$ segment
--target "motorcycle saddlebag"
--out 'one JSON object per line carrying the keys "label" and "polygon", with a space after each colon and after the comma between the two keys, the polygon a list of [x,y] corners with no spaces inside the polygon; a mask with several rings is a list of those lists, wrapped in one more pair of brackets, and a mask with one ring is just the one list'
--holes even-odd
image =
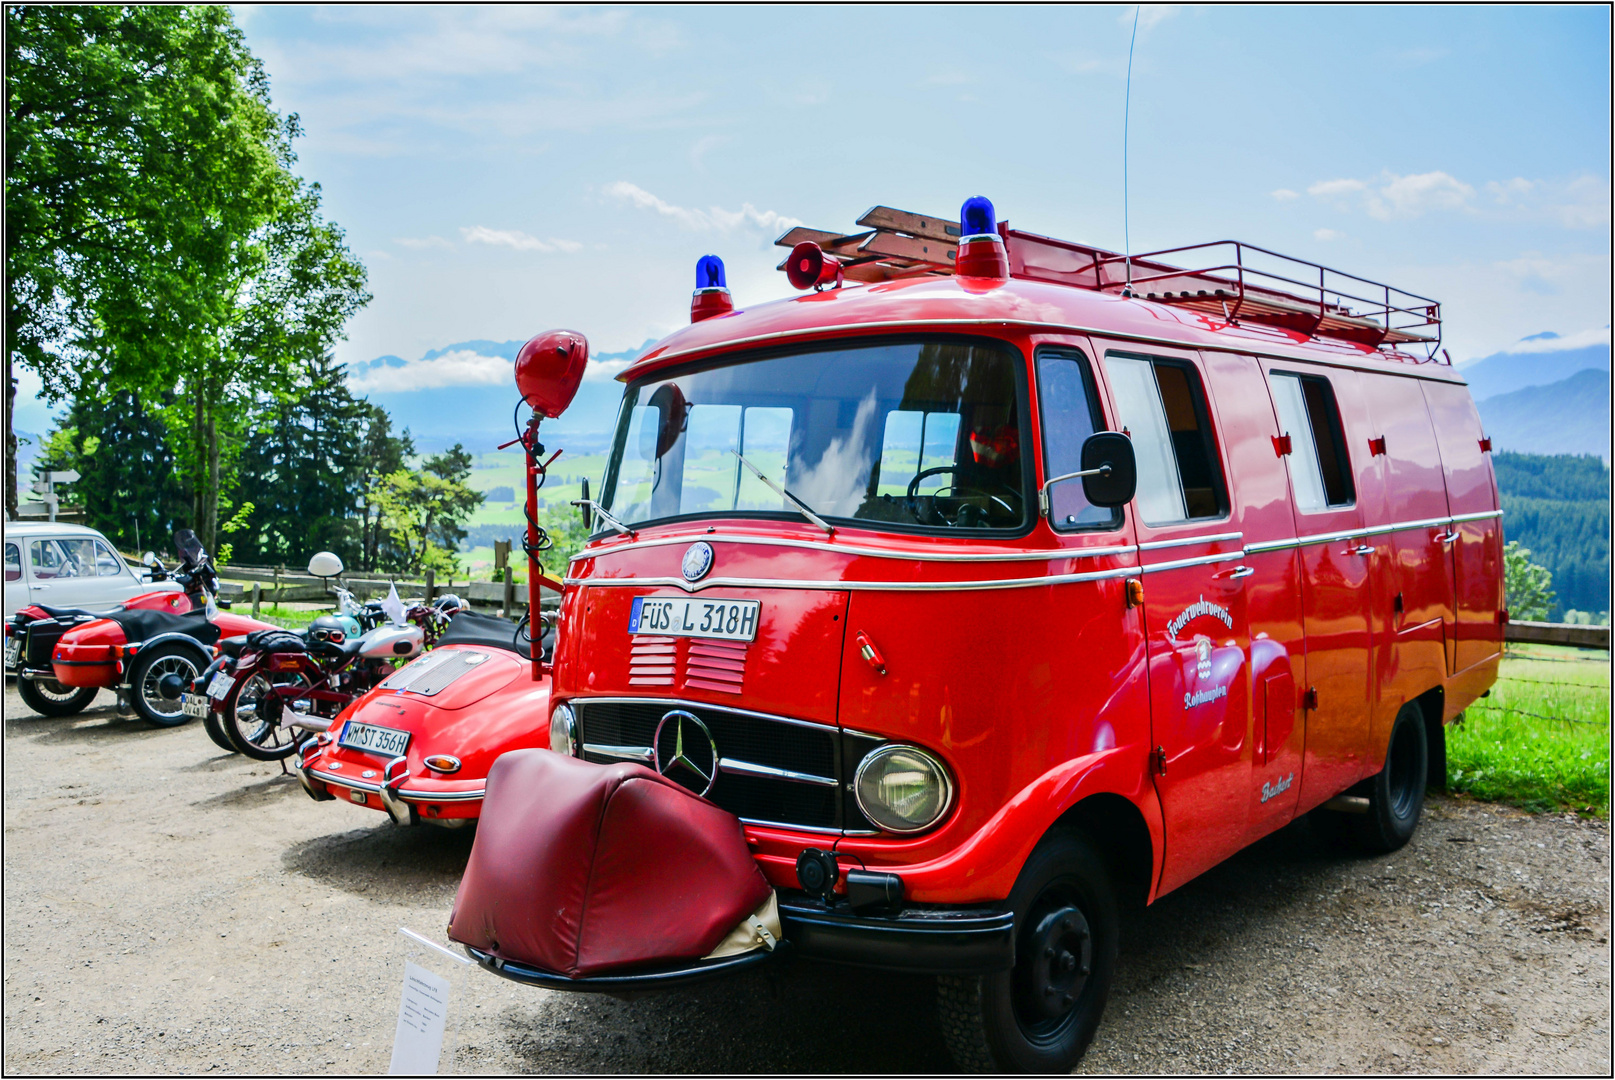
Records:
{"label": "motorcycle saddlebag", "polygon": [[449,938],[497,957],[575,979],[707,958],[732,931],[771,897],[771,889],[749,853],[738,819],[644,766],[630,763],[596,765],[534,748],[500,755],[489,772],[479,828],[451,915]]}

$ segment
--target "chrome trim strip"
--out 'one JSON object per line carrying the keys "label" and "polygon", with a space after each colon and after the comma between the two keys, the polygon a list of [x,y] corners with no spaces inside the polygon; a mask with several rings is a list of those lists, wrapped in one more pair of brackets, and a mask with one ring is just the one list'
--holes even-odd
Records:
{"label": "chrome trim strip", "polygon": [[1247,555],[1297,548],[1301,545],[1301,541],[1296,538],[1260,542],[1246,545],[1244,549]]}
{"label": "chrome trim strip", "polygon": [[652,761],[654,757],[653,748],[628,745],[594,744],[584,743],[582,749],[585,754],[592,753],[621,760],[632,760],[646,762]]}
{"label": "chrome trim strip", "polygon": [[[654,365],[682,357],[721,356],[737,348],[770,342],[814,337],[834,341],[824,335],[851,336],[861,331],[922,329],[940,327],[974,327],[990,338],[990,328],[1007,327],[1054,333],[1098,336],[1107,344],[1135,342],[1158,345],[1188,351],[1196,350],[1233,353],[1263,359],[1306,362],[1327,366],[1370,371],[1467,386],[1460,373],[1450,367],[1428,364],[1407,364],[1374,351],[1357,357],[1317,355],[1298,345],[1291,351],[1272,351],[1272,344],[1247,339],[1236,342],[1194,342],[1109,328],[1094,328],[1055,322],[998,318],[889,320],[779,331],[664,352],[649,359]],[[1371,359],[1397,368],[1390,370],[1361,363]],[[1036,279],[1021,279],[1061,287],[1057,284]],[[1431,378],[1439,373],[1459,377]]]}
{"label": "chrome trim strip", "polygon": [[1504,517],[1504,511],[1500,509],[1492,511],[1455,515],[1448,520],[1453,523],[1458,523]]}
{"label": "chrome trim strip", "polygon": [[833,788],[839,784],[836,779],[771,767],[738,760],[719,757],[718,765],[719,771],[740,775],[795,782]]}
{"label": "chrome trim strip", "polygon": [[604,696],[600,697],[583,696],[570,698],[565,703],[577,710],[593,703],[610,704],[641,704],[664,705],[687,708],[706,708],[742,716],[833,732],[842,732],[885,740],[885,736],[878,736],[839,727],[835,725],[797,719],[705,702],[649,697]]}
{"label": "chrome trim strip", "polygon": [[1165,549],[1186,546],[1198,543],[1229,542],[1237,542],[1242,540],[1244,535],[1241,531],[1232,533],[1215,534],[1141,543],[1137,546],[1140,551],[1145,551]]}
{"label": "chrome trim strip", "polygon": [[699,535],[658,538],[613,545],[609,547],[583,550],[571,557],[572,562],[646,548],[691,544],[700,540],[719,542],[816,550],[861,557],[884,558],[900,561],[977,563],[1039,561],[1127,555],[1137,550],[1134,545],[976,554],[965,552],[908,552],[838,544],[831,542],[714,534],[703,533]]}
{"label": "chrome trim strip", "polygon": [[[436,793],[402,788],[399,792],[401,797],[421,802],[451,802],[480,800],[484,798],[486,790]],[[309,767],[308,772],[323,782],[372,794],[380,794],[381,786],[349,777]]]}
{"label": "chrome trim strip", "polygon": [[1147,564],[1136,568],[1136,572],[1145,574],[1153,572],[1191,567],[1229,561],[1236,561],[1245,557],[1245,552],[1242,547],[1240,550],[1155,564]]}
{"label": "chrome trim strip", "polygon": [[[1014,579],[990,579],[974,581],[908,582],[873,582],[867,581],[710,578],[694,583],[671,577],[609,578],[565,578],[563,584],[605,587],[641,587],[672,586],[693,593],[712,587],[805,589],[836,591],[976,591],[1035,587],[1110,579],[1137,573],[1138,567],[1124,567],[1113,570],[1070,574],[1056,574]],[[1231,553],[1229,557],[1238,557],[1240,553]]]}
{"label": "chrome trim strip", "polygon": [[874,833],[855,832],[829,827],[820,827],[785,823],[741,817],[739,819],[742,823],[790,831],[807,832],[825,835],[877,835]]}

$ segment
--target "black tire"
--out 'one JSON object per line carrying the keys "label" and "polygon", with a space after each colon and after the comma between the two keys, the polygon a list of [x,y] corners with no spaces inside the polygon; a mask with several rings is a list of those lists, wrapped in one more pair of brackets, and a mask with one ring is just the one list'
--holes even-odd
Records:
{"label": "black tire", "polygon": [[188,688],[211,661],[200,645],[188,646],[179,642],[169,642],[138,653],[128,669],[129,699],[135,713],[156,727],[178,727],[189,719],[183,711],[181,697],[168,698],[163,695],[159,684],[168,676],[178,676],[182,688]]}
{"label": "black tire", "polygon": [[1080,834],[1064,830],[1051,832],[1032,852],[1009,897],[1016,925],[1016,965],[1011,971],[979,976],[938,976],[937,984],[938,1013],[945,1040],[957,1064],[966,1071],[991,1072],[1068,1073],[1083,1056],[1097,1029],[1115,972],[1119,941],[1118,903],[1110,874],[1099,852]]}
{"label": "black tire", "polygon": [[[285,759],[295,752],[297,745],[297,731],[279,724],[282,704],[277,698],[263,698],[263,691],[275,684],[267,674],[260,670],[237,679],[223,702],[223,707],[219,714],[219,725],[232,749],[254,760],[273,761]],[[307,683],[300,672],[293,681]]]}
{"label": "black tire", "polygon": [[99,692],[97,687],[69,687],[54,679],[37,680],[18,678],[17,687],[19,695],[27,706],[40,715],[51,717],[63,717],[79,713],[93,701]]}
{"label": "black tire", "polygon": [[1367,814],[1351,815],[1351,834],[1354,846],[1369,854],[1384,854],[1400,849],[1412,838],[1421,816],[1429,769],[1428,735],[1422,711],[1418,705],[1410,702],[1402,707],[1393,726],[1385,767],[1366,784],[1369,807]]}
{"label": "black tire", "polygon": [[203,720],[203,727],[211,741],[216,745],[227,752],[234,753],[238,752],[226,734],[223,725],[224,719],[222,714],[210,707]]}

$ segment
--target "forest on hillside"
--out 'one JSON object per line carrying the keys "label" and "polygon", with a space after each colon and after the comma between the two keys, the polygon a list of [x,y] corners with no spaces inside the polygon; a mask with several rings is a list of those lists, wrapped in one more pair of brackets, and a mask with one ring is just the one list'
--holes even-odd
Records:
{"label": "forest on hillside", "polygon": [[1611,499],[1611,471],[1598,457],[1591,455],[1534,455],[1498,452],[1492,456],[1503,506],[1505,536],[1531,551],[1531,560],[1551,571],[1556,603],[1551,616],[1556,621],[1572,610],[1607,616],[1609,610]]}

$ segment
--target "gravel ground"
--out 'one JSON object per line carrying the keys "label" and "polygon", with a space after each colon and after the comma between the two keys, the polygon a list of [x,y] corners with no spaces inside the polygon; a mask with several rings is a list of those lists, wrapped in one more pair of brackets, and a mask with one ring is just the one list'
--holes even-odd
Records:
{"label": "gravel ground", "polygon": [[[387,1068],[402,971],[401,924],[440,940],[471,833],[392,827],[381,814],[338,802],[316,804],[276,768],[218,752],[197,724],[166,731],[114,718],[107,693],[93,710],[62,721],[33,716],[7,686],[4,749],[4,1071],[8,1073],[379,1073]],[[1327,849],[1302,823],[1284,830],[1126,921],[1119,984],[1082,1072],[1540,1072],[1611,1073],[1610,839],[1608,825],[1434,798],[1414,843],[1391,857],[1365,860]],[[535,991],[472,969],[463,980],[460,1068],[484,1071],[894,1072],[950,1070],[928,981],[802,964],[635,1001]]]}

